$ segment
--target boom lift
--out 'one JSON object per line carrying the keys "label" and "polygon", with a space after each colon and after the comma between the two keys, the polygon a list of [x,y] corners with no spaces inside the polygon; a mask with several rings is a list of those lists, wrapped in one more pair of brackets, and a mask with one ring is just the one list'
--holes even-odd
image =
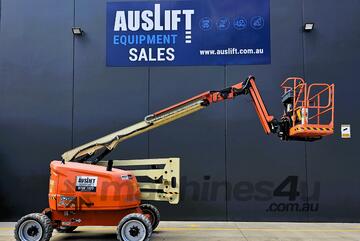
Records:
{"label": "boom lift", "polygon": [[[245,80],[222,90],[205,92],[179,103],[154,113],[145,117],[143,121],[68,151],[62,155],[62,161],[52,161],[49,191],[49,207],[41,213],[30,214],[20,219],[16,225],[15,233],[16,240],[27,241],[48,241],[51,237],[54,228],[61,232],[71,232],[78,226],[98,225],[103,226],[117,226],[117,236],[119,240],[128,241],[138,241],[149,240],[152,232],[157,226],[160,220],[160,213],[153,205],[141,204],[141,200],[167,201],[172,204],[178,204],[180,192],[179,167],[179,158],[173,158],[123,161],[117,160],[104,161],[104,157],[112,151],[120,142],[203,109],[214,103],[232,99],[241,95],[250,95],[261,124],[266,134],[274,133],[282,140],[315,141],[332,134],[334,126],[334,84],[317,83],[309,85],[302,79],[298,77],[287,78],[280,86],[283,90],[282,101],[285,107],[282,117],[278,120],[268,113],[252,75]],[[146,170],[145,166],[160,167]],[[132,169],[127,171],[112,166]],[[138,178],[146,181],[138,183]]]}

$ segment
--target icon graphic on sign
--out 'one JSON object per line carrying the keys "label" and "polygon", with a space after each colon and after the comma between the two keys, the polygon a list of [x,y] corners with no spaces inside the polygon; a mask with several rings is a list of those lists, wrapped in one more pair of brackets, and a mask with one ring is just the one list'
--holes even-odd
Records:
{"label": "icon graphic on sign", "polygon": [[211,30],[212,26],[212,22],[210,18],[206,17],[205,17],[201,19],[199,23],[200,29],[204,30],[202,31],[207,31]]}
{"label": "icon graphic on sign", "polygon": [[225,17],[222,17],[218,20],[217,25],[218,30],[226,30],[230,27],[230,23],[229,18]]}
{"label": "icon graphic on sign", "polygon": [[242,30],[246,28],[247,26],[247,20],[243,17],[239,17],[235,19],[233,24],[234,28],[238,30]]}
{"label": "icon graphic on sign", "polygon": [[256,30],[259,30],[263,28],[264,26],[264,18],[261,16],[255,16],[251,18],[251,27]]}

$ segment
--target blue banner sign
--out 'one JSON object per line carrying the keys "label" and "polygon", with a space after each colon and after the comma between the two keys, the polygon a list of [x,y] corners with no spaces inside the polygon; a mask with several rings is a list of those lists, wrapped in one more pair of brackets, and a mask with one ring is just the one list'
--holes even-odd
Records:
{"label": "blue banner sign", "polygon": [[187,65],[224,65],[247,64],[269,64],[271,59],[270,54],[270,11],[269,0],[184,0],[180,1],[139,1],[111,2],[107,3],[107,66],[164,66]]}

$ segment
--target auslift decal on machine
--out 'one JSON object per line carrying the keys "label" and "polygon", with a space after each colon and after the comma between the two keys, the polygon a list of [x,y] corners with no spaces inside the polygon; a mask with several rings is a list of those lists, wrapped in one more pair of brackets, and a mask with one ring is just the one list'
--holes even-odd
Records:
{"label": "auslift decal on machine", "polygon": [[76,191],[79,192],[96,192],[98,177],[94,176],[77,176],[76,179]]}

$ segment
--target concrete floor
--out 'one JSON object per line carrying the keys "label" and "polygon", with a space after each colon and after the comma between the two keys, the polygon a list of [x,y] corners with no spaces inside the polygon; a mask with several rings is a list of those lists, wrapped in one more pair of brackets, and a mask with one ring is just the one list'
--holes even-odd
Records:
{"label": "concrete floor", "polygon": [[[323,241],[330,241],[347,240],[360,241],[360,224],[344,224],[340,223],[336,224],[310,223],[252,223],[230,222],[161,222],[159,227],[154,233],[151,240],[156,241],[164,240],[169,241],[192,241],[196,240],[217,241],[227,240],[246,241],[314,241],[320,240]],[[77,229],[73,234],[60,234],[54,231],[52,241],[65,241],[70,240],[89,241],[102,240],[100,241],[116,240],[115,227],[84,227]],[[7,241],[14,240],[13,235],[13,228],[16,223],[0,223],[0,241]]]}

